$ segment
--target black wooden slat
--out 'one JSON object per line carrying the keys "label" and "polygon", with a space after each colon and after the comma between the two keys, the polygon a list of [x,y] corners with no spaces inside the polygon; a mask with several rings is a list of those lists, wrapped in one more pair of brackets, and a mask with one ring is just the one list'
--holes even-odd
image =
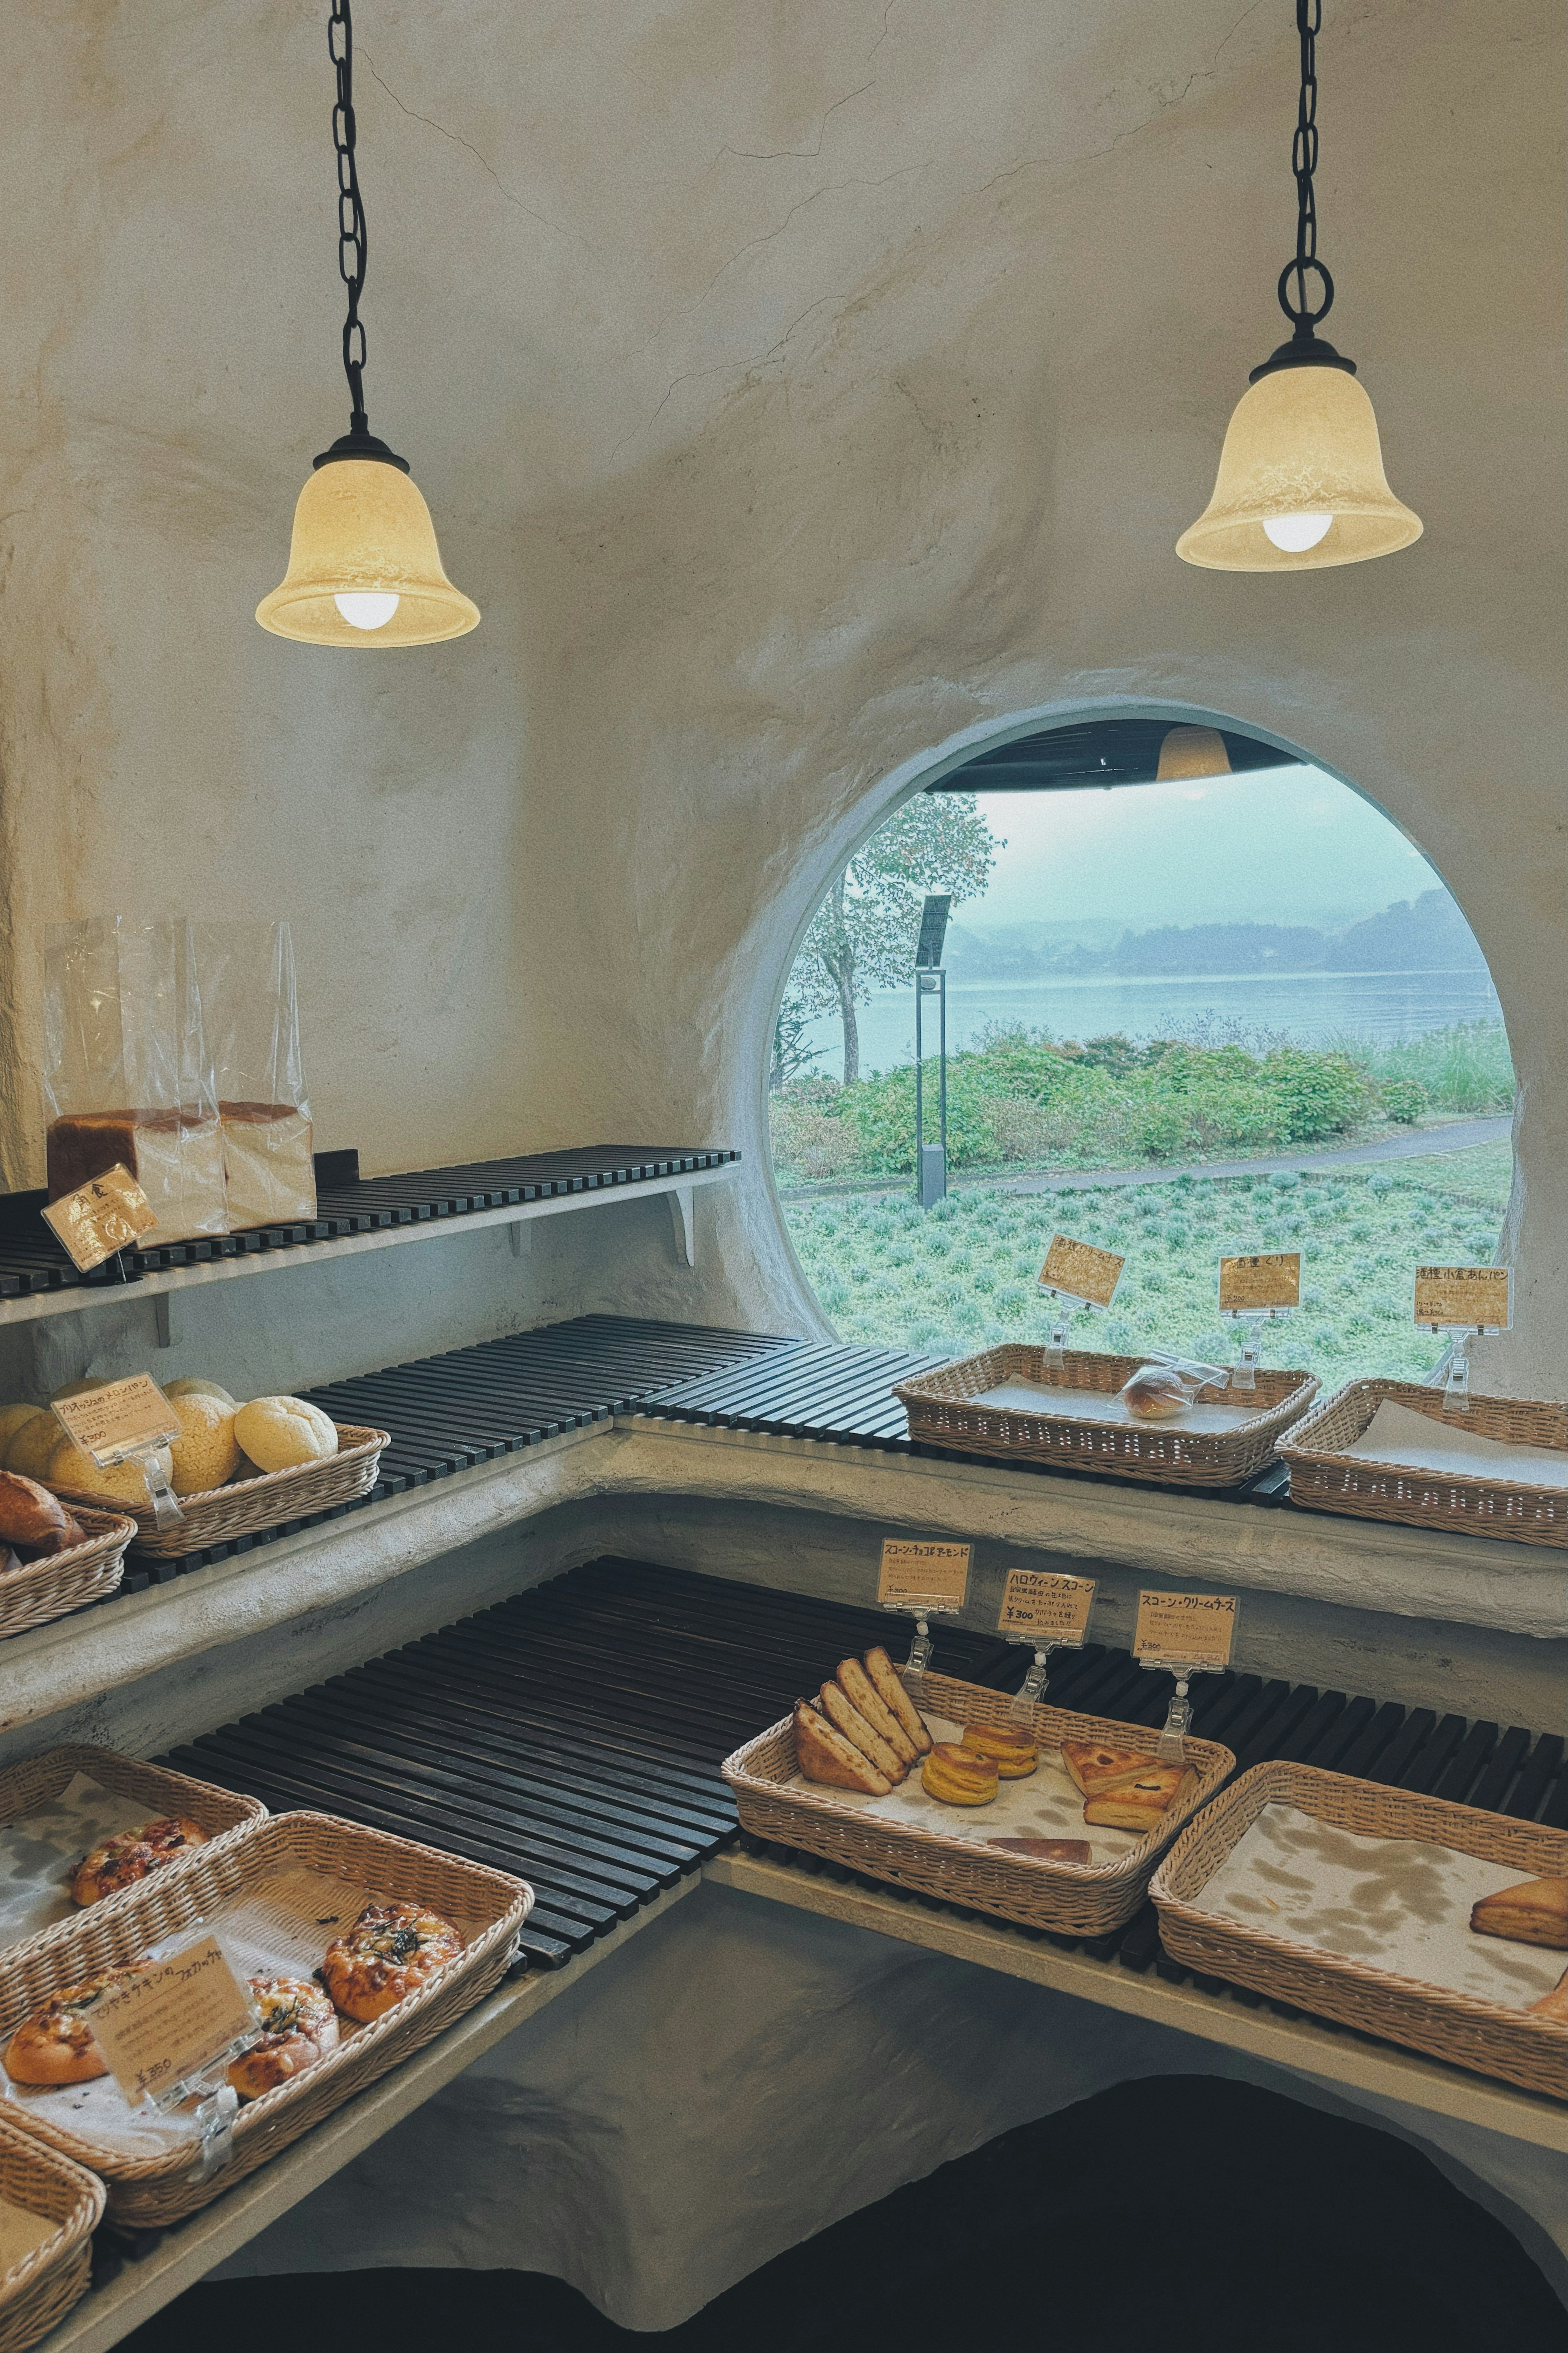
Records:
{"label": "black wooden slat", "polygon": [[1517,1784],[1500,1810],[1508,1815],[1521,1819],[1531,1819],[1562,1763],[1565,1742],[1561,1735],[1542,1735],[1521,1770]]}

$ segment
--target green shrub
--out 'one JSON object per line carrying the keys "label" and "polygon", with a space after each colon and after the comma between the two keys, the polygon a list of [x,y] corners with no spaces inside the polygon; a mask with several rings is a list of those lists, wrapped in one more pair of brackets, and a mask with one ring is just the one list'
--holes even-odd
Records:
{"label": "green shrub", "polygon": [[1381,1106],[1386,1117],[1394,1123],[1413,1125],[1428,1108],[1429,1099],[1426,1087],[1414,1078],[1392,1078],[1383,1082],[1381,1088]]}
{"label": "green shrub", "polygon": [[1259,1066],[1260,1081],[1279,1104],[1284,1125],[1284,1141],[1307,1143],[1346,1130],[1368,1115],[1376,1104],[1377,1088],[1367,1069],[1346,1055],[1281,1046],[1271,1049]]}

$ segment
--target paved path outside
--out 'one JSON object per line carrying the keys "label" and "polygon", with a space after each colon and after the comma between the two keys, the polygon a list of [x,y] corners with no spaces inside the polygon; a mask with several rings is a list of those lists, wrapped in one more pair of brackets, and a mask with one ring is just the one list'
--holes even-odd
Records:
{"label": "paved path outside", "polygon": [[[1450,1123],[1369,1145],[1255,1159],[1110,1170],[1084,1170],[1016,1177],[957,1177],[957,1187],[978,1183],[995,1189],[1024,1193],[1132,1186],[1151,1182],[1168,1182],[1184,1176],[1204,1178],[1333,1170],[1342,1167],[1444,1154],[1505,1141],[1511,1132],[1511,1118],[1501,1116]],[[852,1194],[908,1192],[910,1180],[906,1177],[881,1182],[848,1180],[829,1187],[780,1190],[783,1202],[794,1203]]]}

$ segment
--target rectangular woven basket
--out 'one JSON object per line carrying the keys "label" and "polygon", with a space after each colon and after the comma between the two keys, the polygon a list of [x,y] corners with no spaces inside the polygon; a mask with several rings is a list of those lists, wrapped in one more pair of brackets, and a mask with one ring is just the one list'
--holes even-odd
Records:
{"label": "rectangular woven basket", "polygon": [[[121,1508],[136,1525],[131,1549],[142,1556],[174,1557],[316,1514],[366,1494],[375,1482],[380,1454],[390,1440],[387,1432],[362,1426],[338,1425],[339,1451],[335,1456],[179,1498],[184,1524],[167,1532],[157,1531],[153,1504],[125,1503]],[[74,1509],[95,1499],[61,1486],[54,1491]]]}
{"label": "rectangular woven basket", "polygon": [[[1240,1483],[1262,1471],[1274,1457],[1280,1433],[1308,1409],[1320,1384],[1306,1371],[1258,1369],[1251,1398],[1257,1409],[1225,1431],[1184,1430],[1166,1423],[1111,1423],[978,1403],[979,1397],[1006,1381],[1022,1378],[1101,1395],[1118,1393],[1145,1358],[1064,1349],[1061,1367],[1047,1366],[1044,1347],[1009,1342],[900,1384],[894,1393],[905,1406],[911,1440],[996,1460],[1042,1463],[1170,1484],[1220,1487]],[[1198,1403],[1233,1402],[1229,1393],[1205,1387],[1197,1393]]]}
{"label": "rectangular woven basket", "polygon": [[[146,1809],[146,1820],[174,1817],[194,1820],[207,1835],[207,1843],[161,1867],[160,1871],[74,1915],[100,1922],[139,1899],[151,1899],[154,1919],[158,1902],[198,1856],[211,1860],[216,1846],[249,1824],[266,1818],[269,1810],[259,1800],[97,1746],[68,1744],[0,1768],[0,1831],[50,1803],[79,1772],[89,1776],[115,1794]],[[69,1918],[0,1951],[0,1968],[73,1922]],[[150,1942],[173,1930],[185,1915],[171,1912],[167,1930],[152,1926],[145,1932]]]}
{"label": "rectangular woven basket", "polygon": [[[721,1770],[736,1796],[742,1827],[760,1838],[803,1849],[863,1874],[1025,1925],[1080,1935],[1104,1934],[1124,1924],[1139,1907],[1156,1861],[1185,1821],[1223,1783],[1236,1764],[1233,1753],[1213,1743],[1189,1739],[1184,1746],[1194,1774],[1157,1831],[1111,1862],[1079,1866],[1013,1855],[933,1829],[906,1827],[843,1803],[827,1788],[798,1780],[792,1717],[786,1717],[727,1757]],[[921,1711],[961,1723],[1013,1724],[1011,1696],[936,1673],[925,1675]],[[1146,1728],[1047,1706],[1034,1709],[1033,1729],[1041,1746],[1057,1747],[1064,1738],[1136,1746],[1153,1755],[1157,1737]]]}
{"label": "rectangular woven basket", "polygon": [[0,2274],[0,2353],[24,2353],[54,2327],[86,2292],[89,2283],[92,2232],[103,2215],[104,2187],[91,2173],[20,2131],[0,2116],[0,2198],[57,2224],[53,2234],[20,2261]]}
{"label": "rectangular woven basket", "polygon": [[0,1959],[0,2044],[55,1991],[140,1959],[149,1944],[217,1910],[226,1902],[279,1870],[306,1867],[354,1880],[383,1899],[416,1901],[445,1915],[482,1923],[462,1954],[372,2024],[357,2030],[309,2071],[241,2106],[234,2126],[232,2157],[205,2181],[193,2180],[194,2140],[153,2158],[132,2157],[79,2137],[23,2102],[7,2102],[4,2113],[23,2130],[104,2180],[110,2216],[132,2228],[160,2228],[183,2219],[219,2196],[445,2030],[496,1986],[512,1958],[516,1935],[532,1905],[532,1889],[520,1880],[435,1850],[323,1815],[303,1812],[269,1817],[197,1853],[175,1883],[144,1882],[129,1905],[96,1907]]}
{"label": "rectangular woven basket", "polygon": [[1161,1940],[1173,1959],[1367,2033],[1561,2100],[1568,2097],[1568,2032],[1546,2019],[1385,1971],[1197,1908],[1194,1901],[1268,1803],[1280,1802],[1359,1836],[1426,1841],[1518,1870],[1521,1876],[1562,1874],[1568,1862],[1568,1832],[1302,1765],[1276,1761],[1252,1767],[1184,1831],[1155,1873],[1151,1891],[1159,1911]]}
{"label": "rectangular woven basket", "polygon": [[1568,1546],[1568,1490],[1532,1487],[1525,1483],[1376,1462],[1341,1451],[1363,1437],[1384,1398],[1440,1422],[1447,1419],[1485,1437],[1568,1452],[1568,1404],[1471,1395],[1463,1416],[1445,1416],[1443,1390],[1389,1378],[1352,1380],[1310,1413],[1279,1449],[1289,1470],[1289,1501],[1308,1508],[1562,1547]]}
{"label": "rectangular woven basket", "polygon": [[0,1639],[50,1621],[114,1592],[122,1581],[125,1550],[135,1532],[135,1523],[127,1516],[82,1504],[72,1508],[83,1529],[86,1541],[53,1556],[21,1564],[0,1575]]}

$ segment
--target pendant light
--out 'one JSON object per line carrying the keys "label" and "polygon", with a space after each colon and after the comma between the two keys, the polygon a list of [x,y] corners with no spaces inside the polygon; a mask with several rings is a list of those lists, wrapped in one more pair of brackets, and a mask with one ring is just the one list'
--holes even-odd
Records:
{"label": "pendant light", "polygon": [[358,308],[367,259],[366,228],[355,160],[351,0],[331,0],[327,43],[336,73],[333,137],[338,166],[339,268],[349,294],[342,352],[352,402],[350,430],[319,457],[296,506],[287,575],[257,608],[257,621],[272,633],[321,646],[372,648],[428,644],[465,634],[479,623],[479,610],[445,575],[429,512],[404,459],[369,432],[362,383],[367,346]]}
{"label": "pendant light", "polygon": [[1223,735],[1216,729],[1181,723],[1169,729],[1161,742],[1155,781],[1165,782],[1231,775],[1231,765]]}
{"label": "pendant light", "polygon": [[[1302,78],[1291,162],[1299,195],[1296,258],[1280,274],[1277,297],[1294,332],[1251,376],[1230,420],[1210,505],[1177,542],[1176,554],[1194,565],[1235,571],[1300,571],[1362,561],[1407,546],[1422,534],[1422,521],[1388,489],[1373,409],[1351,362],[1314,332],[1335,299],[1332,277],[1317,257],[1314,177],[1317,162],[1315,38],[1321,23],[1321,0],[1295,0]],[[1318,280],[1322,298],[1315,310],[1310,303],[1309,271]]]}

